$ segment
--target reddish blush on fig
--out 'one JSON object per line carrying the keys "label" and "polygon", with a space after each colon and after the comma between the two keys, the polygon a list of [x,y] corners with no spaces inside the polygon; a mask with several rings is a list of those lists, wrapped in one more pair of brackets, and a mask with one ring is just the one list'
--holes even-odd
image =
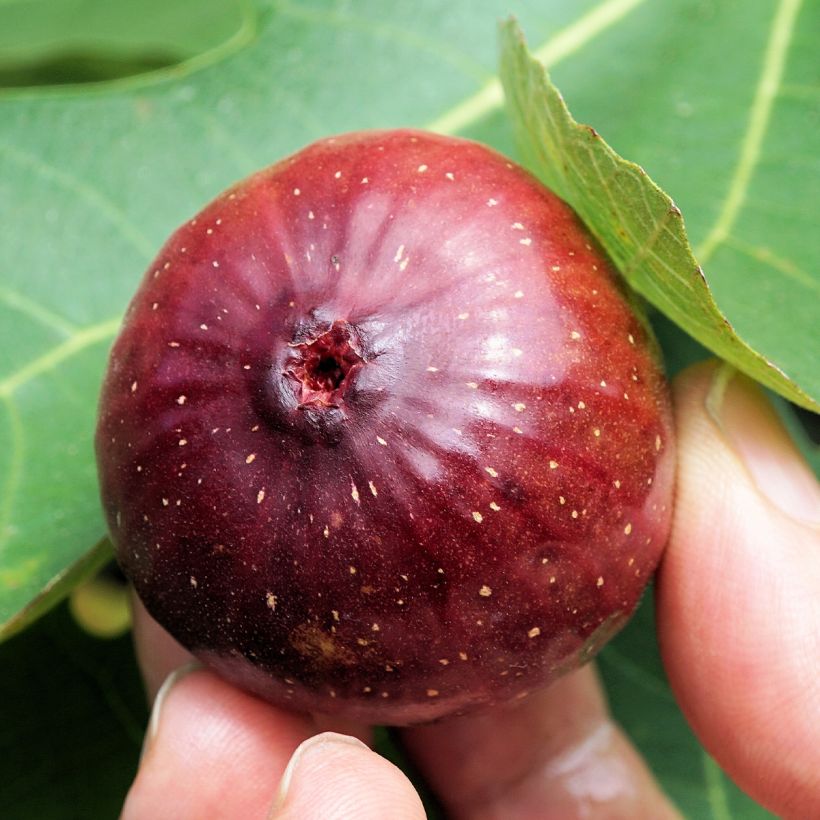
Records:
{"label": "reddish blush on fig", "polygon": [[171,236],[145,275],[114,345],[102,392],[96,446],[103,502],[118,560],[150,613],[181,643],[228,680],[282,707],[384,724],[417,723],[519,699],[590,659],[628,621],[659,559],[670,529],[674,450],[668,391],[647,323],[636,315],[613,267],[571,209],[522,169],[479,143],[415,131],[360,132],[320,141],[229,188]]}

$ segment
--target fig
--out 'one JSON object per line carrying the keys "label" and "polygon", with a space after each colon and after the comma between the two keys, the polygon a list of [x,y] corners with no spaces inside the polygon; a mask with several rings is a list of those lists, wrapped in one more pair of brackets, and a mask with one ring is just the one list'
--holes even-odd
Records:
{"label": "fig", "polygon": [[96,444],[102,499],[118,560],[150,613],[181,643],[228,680],[277,705],[391,725],[417,723],[521,698],[589,659],[628,621],[659,559],[670,529],[675,449],[668,392],[654,340],[611,264],[574,212],[526,171],[479,143],[417,131],[358,132],[322,140],[229,188],[173,234],[144,276],[113,347],[101,397]]}

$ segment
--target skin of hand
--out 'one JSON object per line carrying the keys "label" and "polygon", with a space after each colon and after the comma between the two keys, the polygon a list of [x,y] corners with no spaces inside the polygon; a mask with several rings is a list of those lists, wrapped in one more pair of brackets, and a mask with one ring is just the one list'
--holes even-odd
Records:
{"label": "skin of hand", "polygon": [[[672,535],[657,576],[656,602],[659,642],[670,682],[684,713],[707,750],[742,789],[779,816],[796,819],[820,815],[820,529],[820,488],[759,387],[726,367],[707,362],[684,371],[673,384],[679,456],[676,506]],[[369,748],[373,738],[368,727],[283,711],[242,693],[198,666],[135,602],[135,642],[153,709],[138,773],[123,809],[123,820],[267,818],[271,820],[408,820],[425,817],[421,802],[404,773]],[[567,820],[593,818],[612,820],[664,820],[680,816],[659,790],[645,764],[610,717],[593,666],[586,666],[515,706],[403,730],[401,742],[453,820]]]}

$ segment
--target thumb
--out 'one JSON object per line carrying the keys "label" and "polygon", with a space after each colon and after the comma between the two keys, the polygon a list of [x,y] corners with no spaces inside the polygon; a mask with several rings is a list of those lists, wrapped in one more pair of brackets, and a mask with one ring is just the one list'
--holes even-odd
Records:
{"label": "thumb", "polygon": [[396,820],[422,820],[426,817],[420,799],[403,773],[391,763],[372,751],[361,741],[346,735],[326,731],[303,742],[295,751],[281,780],[278,797],[269,815],[269,820],[381,820],[387,817]]}
{"label": "thumb", "polygon": [[675,391],[679,457],[677,498],[671,540],[658,574],[658,630],[665,666],[681,707],[707,750],[737,783],[755,799],[779,815],[790,817],[817,816],[820,778],[820,668],[820,488],[760,389],[746,378],[725,367],[712,364],[689,369],[677,381]]}

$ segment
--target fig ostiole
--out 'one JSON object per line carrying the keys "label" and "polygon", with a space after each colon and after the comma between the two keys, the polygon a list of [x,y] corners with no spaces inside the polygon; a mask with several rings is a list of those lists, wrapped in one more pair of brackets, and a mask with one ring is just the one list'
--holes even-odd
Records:
{"label": "fig ostiole", "polygon": [[361,132],[322,140],[233,186],[172,235],[142,280],[112,351],[101,399],[96,445],[103,503],[119,561],[149,612],[181,643],[225,678],[277,705],[385,724],[417,723],[521,698],[589,659],[630,617],[661,555],[670,527],[675,452],[668,392],[650,330],[634,311],[615,270],[571,209],[523,169],[479,143],[417,131]]}

